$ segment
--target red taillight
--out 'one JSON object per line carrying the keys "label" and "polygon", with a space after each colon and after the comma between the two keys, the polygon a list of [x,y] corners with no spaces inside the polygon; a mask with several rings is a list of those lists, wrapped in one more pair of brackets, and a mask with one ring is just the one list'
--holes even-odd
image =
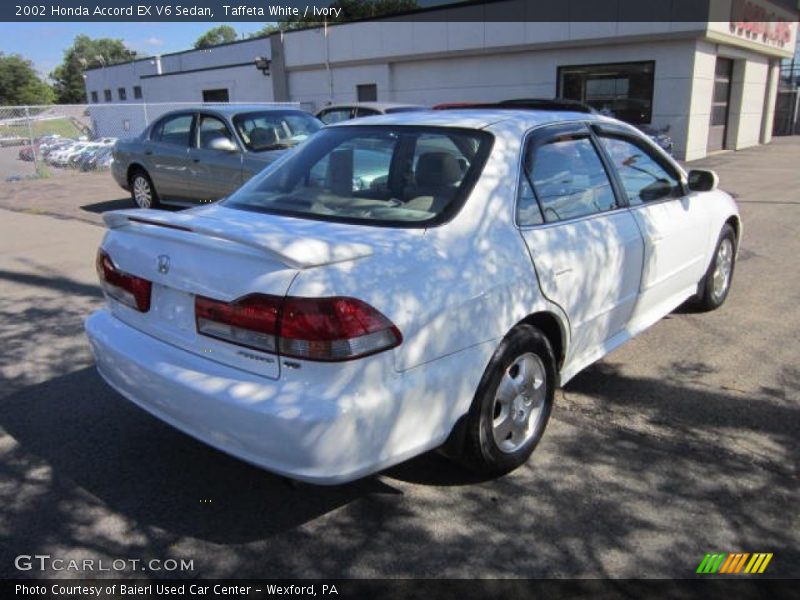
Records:
{"label": "red taillight", "polygon": [[261,295],[251,295],[230,304],[198,296],[195,305],[198,332],[240,345],[290,357],[321,361],[342,361],[361,357],[395,347],[401,343],[402,337],[398,329],[380,312],[360,300],[344,297],[315,298],[280,297]]}
{"label": "red taillight", "polygon": [[99,249],[96,262],[97,273],[104,291],[110,296],[128,306],[143,312],[148,312],[150,307],[151,289],[151,282],[119,270],[114,264],[109,255],[102,250]]}

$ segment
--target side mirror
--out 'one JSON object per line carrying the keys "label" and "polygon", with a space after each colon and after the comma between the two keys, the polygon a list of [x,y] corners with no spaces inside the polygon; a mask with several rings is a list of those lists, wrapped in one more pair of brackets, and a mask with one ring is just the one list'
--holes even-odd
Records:
{"label": "side mirror", "polygon": [[217,151],[230,153],[238,151],[238,147],[229,139],[225,137],[216,137],[210,141],[208,145],[208,149]]}
{"label": "side mirror", "polygon": [[713,191],[717,188],[719,180],[717,174],[711,170],[705,170],[698,169],[692,170],[688,173],[688,186],[690,191],[701,192]]}

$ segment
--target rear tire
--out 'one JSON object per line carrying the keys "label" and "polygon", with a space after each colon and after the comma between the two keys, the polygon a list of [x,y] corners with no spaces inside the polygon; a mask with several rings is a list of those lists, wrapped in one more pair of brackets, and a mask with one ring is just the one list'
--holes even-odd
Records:
{"label": "rear tire", "polygon": [[715,251],[709,267],[700,284],[697,300],[698,308],[703,311],[712,311],[722,306],[728,296],[732,282],[734,272],[736,256],[736,236],[734,230],[729,224],[725,224],[721,231]]}
{"label": "rear tire", "polygon": [[131,198],[138,208],[157,208],[160,204],[159,197],[148,174],[142,169],[135,169],[130,176],[130,182]]}
{"label": "rear tire", "polygon": [[551,345],[544,333],[529,325],[521,325],[514,329],[500,344],[485,371],[464,424],[463,444],[457,459],[469,468],[488,476],[499,476],[516,468],[526,462],[543,435],[553,406],[556,378],[556,362]]}

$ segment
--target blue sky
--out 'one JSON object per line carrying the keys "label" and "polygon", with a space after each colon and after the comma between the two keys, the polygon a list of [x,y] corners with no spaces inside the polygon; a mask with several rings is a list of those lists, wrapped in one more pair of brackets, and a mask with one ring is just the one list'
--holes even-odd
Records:
{"label": "blue sky", "polygon": [[265,23],[251,23],[247,22],[231,23],[169,23],[165,22],[153,23],[132,22],[127,23],[11,23],[0,23],[0,50],[6,54],[17,53],[33,61],[38,71],[43,75],[48,75],[62,60],[64,50],[70,46],[75,36],[85,34],[92,38],[108,37],[122,39],[130,49],[147,54],[162,54],[186,49],[191,47],[197,38],[210,28],[223,24],[228,24],[234,27],[239,34],[246,34],[261,29]]}

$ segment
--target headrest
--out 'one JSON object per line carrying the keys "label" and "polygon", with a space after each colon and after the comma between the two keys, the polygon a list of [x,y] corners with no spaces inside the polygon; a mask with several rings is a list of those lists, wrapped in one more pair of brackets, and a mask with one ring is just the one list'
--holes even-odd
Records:
{"label": "headrest", "polygon": [[260,148],[272,145],[277,142],[277,137],[274,130],[260,127],[257,127],[250,131],[250,144],[256,148]]}
{"label": "headrest", "polygon": [[447,152],[428,152],[419,157],[416,169],[415,177],[417,186],[424,187],[432,187],[449,186],[458,182],[462,176],[461,168],[456,158],[451,154]]}

